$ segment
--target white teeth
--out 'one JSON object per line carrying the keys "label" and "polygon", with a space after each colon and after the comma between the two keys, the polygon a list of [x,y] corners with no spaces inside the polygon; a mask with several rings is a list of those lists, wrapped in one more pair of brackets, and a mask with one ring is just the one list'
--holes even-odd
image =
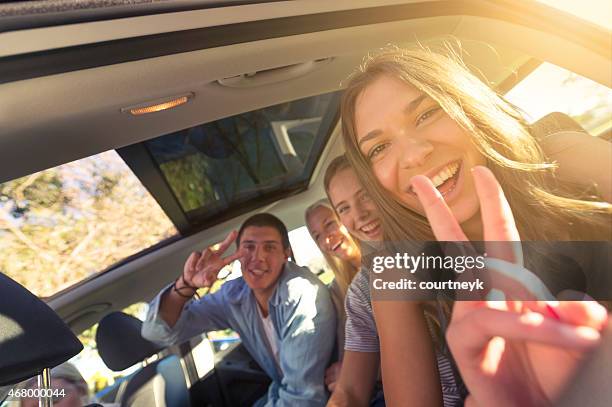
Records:
{"label": "white teeth", "polygon": [[459,163],[454,163],[445,167],[437,174],[431,178],[431,180],[435,187],[439,187],[441,185],[447,180],[455,175],[459,167]]}
{"label": "white teeth", "polygon": [[264,274],[265,272],[264,270],[256,269],[251,269],[252,273],[258,276],[260,276]]}
{"label": "white teeth", "polygon": [[435,187],[437,187],[441,185],[441,184],[446,180],[440,177],[442,176],[439,175],[437,175],[433,177],[432,181]]}
{"label": "white teeth", "polygon": [[378,225],[378,224],[374,222],[364,226],[361,229],[366,233],[371,231],[375,229]]}

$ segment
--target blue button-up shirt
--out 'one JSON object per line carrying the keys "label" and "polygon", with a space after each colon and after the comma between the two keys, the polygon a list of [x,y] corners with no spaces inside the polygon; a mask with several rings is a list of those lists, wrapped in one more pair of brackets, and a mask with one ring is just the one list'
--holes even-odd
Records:
{"label": "blue button-up shirt", "polygon": [[176,324],[171,329],[159,315],[159,306],[161,295],[167,288],[161,291],[151,303],[147,317],[142,327],[142,336],[149,340],[167,345],[183,342],[203,332],[230,328],[238,333],[246,349],[272,380],[267,395],[256,403],[257,406],[325,406],[328,396],[324,383],[324,372],[329,363],[335,341],[336,315],[328,290],[320,280],[306,268],[287,262],[279,278],[276,289],[269,301],[269,313],[278,339],[280,366],[276,363],[267,341],[262,322],[259,316],[255,296],[242,277],[224,283],[218,291],[186,304]]}

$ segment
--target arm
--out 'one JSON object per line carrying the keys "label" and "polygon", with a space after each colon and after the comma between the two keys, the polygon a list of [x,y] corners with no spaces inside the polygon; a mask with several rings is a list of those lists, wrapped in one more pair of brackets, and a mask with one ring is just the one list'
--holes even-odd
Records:
{"label": "arm", "polygon": [[205,295],[202,299],[195,301],[189,299],[179,311],[179,316],[171,327],[161,315],[161,299],[173,289],[168,287],[161,291],[155,299],[150,303],[149,310],[142,326],[141,334],[144,338],[154,342],[166,345],[181,343],[203,332],[231,328],[226,313],[226,293],[237,280],[233,280],[223,285],[220,290],[212,294]]}
{"label": "arm", "polygon": [[368,406],[371,400],[372,392],[380,370],[380,346],[370,298],[369,273],[365,270],[361,270],[354,278],[348,289],[345,300],[346,320],[345,328],[346,330],[344,347],[345,351],[345,357],[338,382],[337,382],[328,406]]}
{"label": "arm", "polygon": [[433,345],[426,323],[423,312],[418,302],[412,301],[372,301],[373,309],[379,333],[381,348],[381,364],[386,404],[394,406],[442,406],[441,388]]}
{"label": "arm", "polygon": [[332,396],[327,405],[329,407],[352,406],[368,406],[374,389],[380,364],[380,358],[379,353],[359,352],[355,352],[346,350],[344,357],[340,377]]}
{"label": "arm", "polygon": [[193,252],[186,261],[182,272],[173,285],[161,291],[150,305],[148,314],[142,328],[142,336],[153,341],[165,343],[175,343],[189,338],[204,331],[227,327],[227,322],[224,316],[223,289],[213,295],[208,295],[193,304],[191,300],[198,288],[211,286],[222,268],[241,256],[239,251],[230,256],[222,258],[223,254],[235,239],[237,233],[233,230],[220,245],[218,249],[214,250],[209,247],[201,253]]}
{"label": "arm", "polygon": [[159,315],[166,323],[169,327],[173,327],[178,320],[185,305],[193,296],[198,288],[209,287],[214,283],[220,270],[224,267],[240,257],[241,253],[238,251],[232,255],[224,258],[222,256],[236,238],[238,232],[232,231],[219,245],[218,249],[214,250],[210,247],[206,248],[203,252],[193,252],[186,261],[182,273],[175,282],[173,287],[162,295],[159,302]]}
{"label": "arm", "polygon": [[595,183],[604,200],[612,203],[612,143],[580,131],[567,131],[556,133],[539,141],[541,146],[547,156],[553,161],[557,161],[559,166],[555,173],[560,179],[581,184]]}
{"label": "arm", "polygon": [[175,283],[175,288],[171,287],[163,292],[159,300],[159,317],[164,320],[171,329],[176,323],[178,321],[182,311],[187,303],[195,294],[195,289],[189,288],[181,277]]}
{"label": "arm", "polygon": [[278,400],[269,400],[268,405],[277,407],[318,406],[324,405],[328,397],[324,382],[324,374],[330,360],[335,341],[336,321],[335,311],[327,289],[321,284],[315,284],[304,278],[293,278],[289,285],[289,299],[278,309],[281,322],[280,343],[280,362],[283,378],[278,390]]}

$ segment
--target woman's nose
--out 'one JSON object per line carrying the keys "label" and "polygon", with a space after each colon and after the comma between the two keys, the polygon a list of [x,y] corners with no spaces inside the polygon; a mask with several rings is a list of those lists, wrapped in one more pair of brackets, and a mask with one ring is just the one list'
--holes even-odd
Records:
{"label": "woman's nose", "polygon": [[404,169],[410,169],[424,165],[428,157],[433,151],[433,145],[428,140],[411,137],[403,137],[401,141],[397,145],[398,147],[396,153],[398,157],[400,167]]}
{"label": "woman's nose", "polygon": [[332,246],[333,248],[334,239],[333,234],[328,234],[325,238],[325,246],[327,250],[331,250]]}
{"label": "woman's nose", "polygon": [[331,237],[328,235],[327,235],[324,240],[325,248],[328,249],[330,248],[331,241]]}
{"label": "woman's nose", "polygon": [[369,210],[364,206],[362,202],[358,202],[355,206],[356,214],[356,218],[359,220],[363,220],[369,217]]}

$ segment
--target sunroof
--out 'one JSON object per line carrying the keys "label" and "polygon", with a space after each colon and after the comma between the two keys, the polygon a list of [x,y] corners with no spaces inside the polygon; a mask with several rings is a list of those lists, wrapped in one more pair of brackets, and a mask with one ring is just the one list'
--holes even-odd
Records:
{"label": "sunroof", "polygon": [[338,109],[338,93],[334,92],[293,101],[229,117],[162,136],[145,142],[146,147],[175,198],[190,224],[206,223],[220,213],[235,216],[243,204],[256,202],[284,191],[293,191],[306,186],[315,164],[328,137]]}

